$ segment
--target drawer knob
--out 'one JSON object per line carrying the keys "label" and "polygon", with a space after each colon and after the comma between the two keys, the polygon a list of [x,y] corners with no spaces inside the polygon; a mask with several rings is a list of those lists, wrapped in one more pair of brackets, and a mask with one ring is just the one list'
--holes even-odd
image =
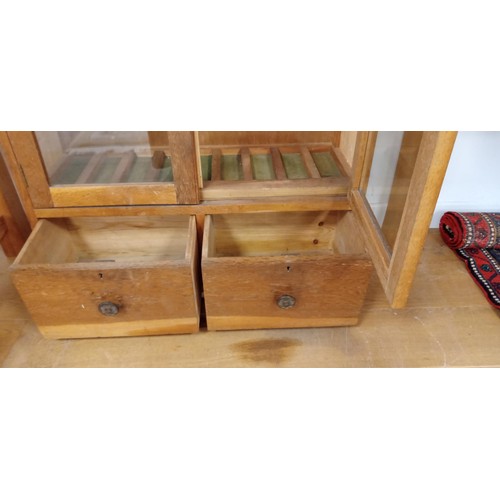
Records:
{"label": "drawer knob", "polygon": [[104,315],[107,316],[113,316],[119,313],[119,305],[116,304],[112,302],[107,301],[105,302],[101,302],[98,306],[99,312]]}
{"label": "drawer knob", "polygon": [[282,308],[283,309],[289,309],[295,306],[296,302],[296,300],[293,296],[289,295],[283,295],[278,298],[277,303],[278,307]]}

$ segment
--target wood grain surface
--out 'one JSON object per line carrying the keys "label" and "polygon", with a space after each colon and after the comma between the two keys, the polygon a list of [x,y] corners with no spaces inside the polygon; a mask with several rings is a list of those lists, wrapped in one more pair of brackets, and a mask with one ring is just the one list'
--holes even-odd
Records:
{"label": "wood grain surface", "polygon": [[[371,275],[372,263],[359,245],[354,247],[345,235],[336,235],[336,227],[342,218],[342,214],[316,213],[287,213],[289,214],[206,216],[202,260],[202,272],[208,329],[282,328],[286,327],[327,326],[355,323],[361,309]],[[279,307],[279,299],[285,295],[292,296],[296,302],[291,308],[284,309]],[[341,242],[336,247],[334,241],[337,236]],[[353,249],[361,252],[356,254],[346,253]],[[355,231],[355,227],[350,226],[347,232]],[[345,226],[339,233],[346,232]]]}
{"label": "wood grain surface", "polygon": [[[197,330],[199,323],[199,309],[197,283],[196,223],[194,217],[184,217],[183,227],[180,219],[174,221],[169,235],[168,223],[161,218],[96,219],[65,221],[40,221],[25,247],[12,266],[12,279],[33,319],[43,333],[52,338],[89,336],[148,335],[167,333],[189,333]],[[103,316],[98,309],[99,304],[108,301],[118,305],[120,310],[116,316]]]}

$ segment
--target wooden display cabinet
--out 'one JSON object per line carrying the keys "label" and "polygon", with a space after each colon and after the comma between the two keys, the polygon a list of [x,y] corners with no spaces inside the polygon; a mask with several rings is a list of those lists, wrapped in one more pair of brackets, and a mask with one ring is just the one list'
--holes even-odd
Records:
{"label": "wooden display cabinet", "polygon": [[[208,290],[207,314],[209,329],[353,324],[358,319],[371,267],[375,268],[392,308],[405,306],[456,136],[456,132],[321,132],[0,132],[0,147],[32,225],[39,219],[94,217],[145,217],[194,216],[199,248],[204,244],[202,283],[218,284],[217,273],[223,274],[242,259],[251,275],[253,265],[246,254],[251,241],[224,258],[207,240],[225,234],[218,248],[231,243],[231,238],[246,229],[237,227],[252,218],[250,234],[259,234],[258,226],[267,227],[261,250],[279,240],[280,227],[288,227],[296,221],[296,240],[323,241],[301,223],[317,216],[333,230],[327,245],[319,255],[307,251],[308,245],[294,250],[283,241],[279,257],[272,252],[268,257],[280,266],[288,260],[302,259],[293,253],[306,249],[305,264],[298,267],[306,274],[302,284],[283,274],[284,281],[270,279],[269,296],[290,295],[277,289],[299,286],[302,299],[277,311],[277,300],[259,321],[233,319],[244,316],[240,309],[223,308],[224,300],[214,309],[214,301],[221,292],[216,285],[214,295]],[[320,315],[312,302],[303,315],[298,304],[304,304],[308,288],[312,297],[322,293],[340,300],[326,301]],[[321,267],[334,285],[319,280]],[[342,295],[356,298],[342,306]],[[234,228],[230,236],[222,230],[220,225]],[[257,259],[254,270],[267,267]],[[211,309],[218,320],[210,321]]]}

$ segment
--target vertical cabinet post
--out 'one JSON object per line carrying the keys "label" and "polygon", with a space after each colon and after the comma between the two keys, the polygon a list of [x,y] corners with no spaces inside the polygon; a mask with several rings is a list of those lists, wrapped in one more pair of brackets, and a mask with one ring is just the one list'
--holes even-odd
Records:
{"label": "vertical cabinet post", "polygon": [[200,170],[201,172],[199,149],[195,132],[168,132],[168,136],[177,201],[178,204],[198,204],[200,201]]}

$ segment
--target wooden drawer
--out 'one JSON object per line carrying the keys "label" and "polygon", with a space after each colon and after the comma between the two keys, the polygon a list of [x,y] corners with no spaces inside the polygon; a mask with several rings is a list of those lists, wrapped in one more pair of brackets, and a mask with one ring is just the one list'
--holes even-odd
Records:
{"label": "wooden drawer", "polygon": [[367,289],[372,269],[372,262],[365,252],[352,212],[294,212],[290,213],[244,214],[211,215],[206,217],[202,256],[202,271],[208,330],[266,328],[313,327],[351,325],[357,322]]}
{"label": "wooden drawer", "polygon": [[197,267],[196,222],[193,216],[172,217],[89,217],[40,220],[23,249],[11,267],[13,282],[42,334],[51,338],[71,338],[191,333],[199,330],[199,302],[196,277]]}

